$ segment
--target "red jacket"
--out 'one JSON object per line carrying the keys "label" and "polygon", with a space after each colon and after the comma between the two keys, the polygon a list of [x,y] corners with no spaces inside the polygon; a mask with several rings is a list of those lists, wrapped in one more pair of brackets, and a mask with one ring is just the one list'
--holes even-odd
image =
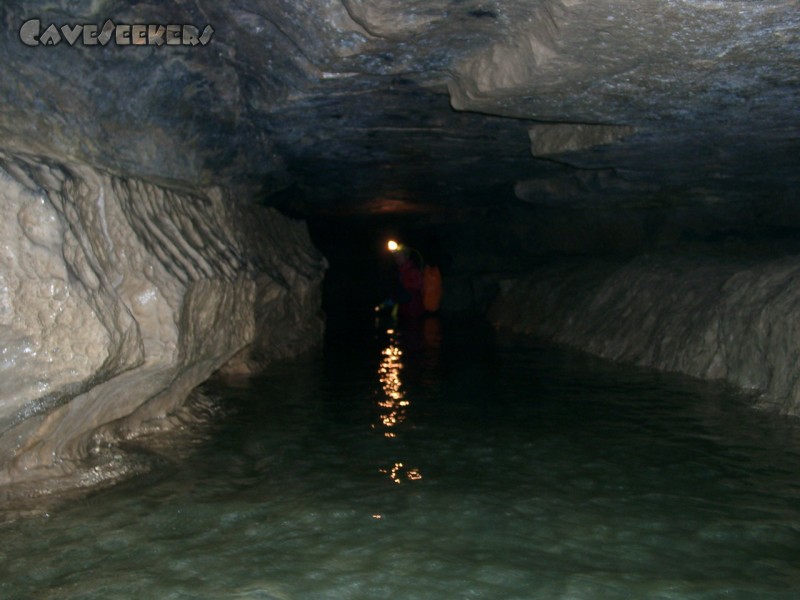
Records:
{"label": "red jacket", "polygon": [[399,304],[399,315],[406,317],[418,317],[424,315],[424,308],[422,291],[423,285],[423,276],[419,269],[412,260],[407,260],[399,265],[400,281],[404,289],[410,294],[411,298],[408,302]]}

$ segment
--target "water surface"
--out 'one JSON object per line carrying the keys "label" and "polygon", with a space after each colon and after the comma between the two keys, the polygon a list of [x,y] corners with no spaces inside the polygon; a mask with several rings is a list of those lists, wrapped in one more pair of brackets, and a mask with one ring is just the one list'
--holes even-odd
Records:
{"label": "water surface", "polygon": [[359,332],[344,329],[331,335],[321,356],[275,365],[256,380],[216,386],[218,422],[181,437],[173,459],[162,460],[150,474],[0,527],[0,598],[318,599],[357,598],[437,599],[576,599],[683,598],[797,599],[800,588],[800,430],[795,422],[755,411],[726,386],[612,364],[565,350],[497,335],[478,323],[428,321],[427,329]]}

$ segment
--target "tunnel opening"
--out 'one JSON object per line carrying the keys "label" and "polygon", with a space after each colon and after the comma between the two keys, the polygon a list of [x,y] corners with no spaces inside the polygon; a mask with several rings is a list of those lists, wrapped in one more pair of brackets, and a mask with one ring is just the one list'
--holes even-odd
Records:
{"label": "tunnel opening", "polygon": [[583,265],[597,265],[597,270],[618,267],[646,256],[707,263],[710,267],[736,264],[754,266],[770,262],[790,261],[800,250],[800,230],[790,212],[765,216],[766,210],[747,208],[738,214],[717,208],[691,207],[679,211],[645,202],[605,210],[599,208],[526,206],[516,198],[497,203],[494,195],[488,193],[483,204],[463,209],[372,214],[291,214],[307,219],[311,238],[330,262],[324,284],[323,306],[334,327],[350,320],[367,323],[372,308],[391,290],[395,274],[393,255],[386,248],[386,241],[397,238],[416,250],[424,262],[441,266],[445,287],[442,311],[453,315],[486,316],[504,281],[518,279],[533,271],[566,270]]}
{"label": "tunnel opening", "polygon": [[349,322],[363,326],[375,319],[375,307],[394,294],[397,286],[397,268],[393,254],[386,246],[390,240],[397,240],[410,250],[411,260],[420,268],[436,265],[447,274],[453,260],[443,245],[439,231],[419,215],[409,216],[396,215],[357,217],[312,217],[308,219],[311,239],[325,255],[329,263],[323,287],[323,306],[330,327],[337,329]]}

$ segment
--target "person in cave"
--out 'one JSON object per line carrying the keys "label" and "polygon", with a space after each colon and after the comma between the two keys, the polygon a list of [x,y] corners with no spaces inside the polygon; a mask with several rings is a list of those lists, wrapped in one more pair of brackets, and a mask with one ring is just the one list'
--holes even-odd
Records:
{"label": "person in cave", "polygon": [[[390,240],[387,246],[395,261],[397,268],[394,278],[394,290],[387,300],[375,307],[376,312],[390,315],[395,322],[399,318],[407,323],[421,321],[423,317],[438,315],[442,294],[442,277],[438,266],[426,264],[419,250]],[[415,256],[419,259],[419,264],[415,260]]]}
{"label": "person in cave", "polygon": [[399,283],[404,301],[399,304],[398,317],[405,319],[420,318],[424,315],[423,292],[423,277],[421,269],[417,266],[409,255],[407,251],[400,250],[395,253],[395,259],[398,266],[399,276]]}
{"label": "person in cave", "polygon": [[393,317],[405,321],[420,319],[425,313],[423,301],[423,277],[421,269],[414,261],[407,250],[402,247],[398,247],[392,251],[397,267],[397,272],[395,288],[390,297],[383,301],[376,309],[381,312],[389,311]]}

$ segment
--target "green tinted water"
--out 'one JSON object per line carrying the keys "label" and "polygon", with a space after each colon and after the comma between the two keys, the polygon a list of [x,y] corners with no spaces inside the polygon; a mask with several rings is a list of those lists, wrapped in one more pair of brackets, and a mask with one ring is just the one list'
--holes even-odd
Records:
{"label": "green tinted water", "polygon": [[275,366],[258,379],[218,388],[220,415],[210,434],[205,428],[180,447],[182,458],[162,463],[152,473],[49,511],[49,515],[19,520],[0,527],[0,598],[129,598],[344,599],[348,598],[449,599],[797,598],[800,593],[800,427],[749,408],[726,387],[611,364],[563,350],[507,339],[475,325],[429,322],[427,330],[357,336],[345,331],[330,340],[320,358]]}

